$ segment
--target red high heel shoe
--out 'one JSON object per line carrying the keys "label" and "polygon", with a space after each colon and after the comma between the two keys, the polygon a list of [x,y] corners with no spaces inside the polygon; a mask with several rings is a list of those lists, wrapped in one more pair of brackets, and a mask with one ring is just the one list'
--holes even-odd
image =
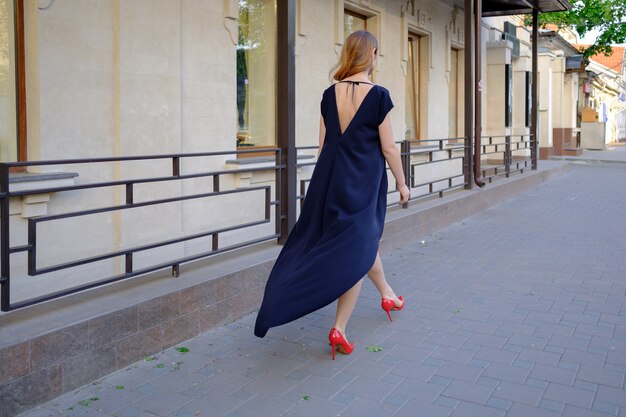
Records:
{"label": "red high heel shoe", "polygon": [[387,314],[391,322],[392,320],[390,312],[391,310],[398,311],[402,310],[405,304],[402,295],[397,298],[401,301],[402,301],[402,305],[400,307],[396,307],[395,302],[393,299],[386,298],[382,298],[381,306],[382,308]]}
{"label": "red high heel shoe", "polygon": [[339,350],[339,352],[343,354],[348,355],[352,353],[354,349],[354,342],[348,342],[342,334],[337,329],[333,328],[330,331],[328,338],[332,348],[331,355],[332,353],[332,359],[335,360],[335,349]]}

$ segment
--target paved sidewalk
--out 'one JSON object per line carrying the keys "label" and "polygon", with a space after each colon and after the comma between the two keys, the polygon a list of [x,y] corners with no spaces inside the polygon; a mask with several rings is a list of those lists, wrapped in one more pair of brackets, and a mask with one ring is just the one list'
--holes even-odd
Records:
{"label": "paved sidewalk", "polygon": [[264,340],[253,337],[254,314],[149,358],[24,414],[28,416],[137,416],[322,417],[340,416],[404,417],[581,417],[626,416],[626,165],[575,165],[570,173],[532,189],[431,236],[424,236],[383,257],[390,282],[408,300],[405,310],[393,313],[394,322],[388,321],[373,286],[367,281],[349,326],[349,338],[356,343],[355,353],[332,360],[326,338],[334,316],[334,305],[270,332]]}
{"label": "paved sidewalk", "polygon": [[588,163],[597,163],[601,164],[614,163],[626,163],[626,143],[614,143],[612,144],[607,144],[605,150],[583,150],[582,154],[578,156],[554,156],[550,159],[559,160],[563,160],[576,161]]}

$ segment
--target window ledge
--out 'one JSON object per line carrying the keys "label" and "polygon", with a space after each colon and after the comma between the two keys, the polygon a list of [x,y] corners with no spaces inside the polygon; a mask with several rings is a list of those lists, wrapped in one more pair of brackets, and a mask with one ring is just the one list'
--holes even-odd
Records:
{"label": "window ledge", "polygon": [[410,149],[425,150],[438,150],[440,146],[436,145],[428,144],[421,145],[423,144],[417,144],[415,145],[411,145]]}
{"label": "window ledge", "polygon": [[[226,160],[224,164],[233,165],[245,165],[260,164],[275,163],[276,159],[273,155],[270,157],[266,157],[246,158]],[[315,158],[313,155],[297,155],[297,161]]]}
{"label": "window ledge", "polygon": [[[25,191],[68,186],[75,184],[75,178],[79,176],[79,173],[70,172],[26,173],[9,173],[9,179],[10,191],[14,192]],[[10,214],[20,214],[22,218],[30,218],[45,215],[47,214],[47,206],[50,199],[51,193],[40,193],[42,194],[25,195],[19,199],[12,200],[10,204]]]}
{"label": "window ledge", "polygon": [[[235,186],[238,188],[248,187],[254,183],[261,183],[267,181],[274,176],[273,172],[268,173],[267,171],[272,171],[276,169],[276,157],[274,156],[268,157],[245,158],[226,160],[225,163],[226,167],[236,169],[242,171],[235,174]],[[297,155],[297,161],[314,159],[314,155]],[[251,169],[266,168],[261,174],[254,175],[253,171],[245,172],[247,168]]]}
{"label": "window ledge", "polygon": [[9,183],[36,182],[40,181],[59,180],[73,178],[78,177],[78,173],[68,172],[60,172],[40,173],[36,173],[27,172],[23,173],[9,173]]}

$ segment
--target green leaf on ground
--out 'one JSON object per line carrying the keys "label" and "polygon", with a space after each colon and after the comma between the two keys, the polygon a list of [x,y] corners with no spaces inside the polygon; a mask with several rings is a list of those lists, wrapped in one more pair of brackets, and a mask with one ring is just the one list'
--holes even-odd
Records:
{"label": "green leaf on ground", "polygon": [[308,395],[304,395],[302,398],[303,400],[308,401],[310,400],[310,396]]}
{"label": "green leaf on ground", "polygon": [[177,347],[176,350],[180,353],[185,353],[189,352],[189,349],[185,347]]}
{"label": "green leaf on ground", "polygon": [[156,368],[160,368],[158,369],[164,368],[164,364],[160,363],[156,365]]}
{"label": "green leaf on ground", "polygon": [[367,351],[370,352],[379,352],[383,350],[383,348],[379,346],[369,346],[368,348],[367,346]]}
{"label": "green leaf on ground", "polygon": [[99,397],[91,397],[91,398],[84,400],[80,401],[78,404],[83,405],[81,406],[89,407],[91,403],[91,402],[96,401],[100,399]]}
{"label": "green leaf on ground", "polygon": [[148,356],[150,357],[146,357],[145,360],[146,361],[151,361],[156,360],[156,357],[154,356]]}
{"label": "green leaf on ground", "polygon": [[123,385],[117,385],[116,384],[115,389],[120,390],[126,389],[125,388],[125,386]]}

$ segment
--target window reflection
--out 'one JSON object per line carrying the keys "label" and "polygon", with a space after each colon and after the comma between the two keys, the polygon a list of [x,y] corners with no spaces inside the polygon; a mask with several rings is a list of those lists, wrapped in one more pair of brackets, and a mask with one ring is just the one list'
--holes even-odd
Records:
{"label": "window reflection", "polygon": [[239,23],[236,70],[237,74],[237,124],[238,128],[237,141],[237,146],[275,146],[276,142],[275,135],[275,101],[276,35],[275,0],[239,0]]}
{"label": "window reflection", "polygon": [[358,30],[367,30],[367,17],[351,11],[346,9],[344,12],[344,39],[352,33]]}
{"label": "window reflection", "polygon": [[458,135],[457,126],[459,102],[458,92],[459,58],[459,51],[453,48],[450,52],[450,66],[449,89],[449,118],[448,123],[449,129],[448,138],[456,138]]}
{"label": "window reflection", "polygon": [[15,65],[14,52],[14,20],[13,1],[9,0],[0,0],[0,161],[13,161],[17,159],[16,91]]}
{"label": "window reflection", "polygon": [[420,78],[419,69],[419,58],[420,54],[419,47],[419,37],[411,34],[408,38],[408,51],[407,74],[405,84],[406,105],[405,110],[405,122],[406,124],[405,139],[419,139],[419,111],[420,107],[419,88],[419,82]]}

